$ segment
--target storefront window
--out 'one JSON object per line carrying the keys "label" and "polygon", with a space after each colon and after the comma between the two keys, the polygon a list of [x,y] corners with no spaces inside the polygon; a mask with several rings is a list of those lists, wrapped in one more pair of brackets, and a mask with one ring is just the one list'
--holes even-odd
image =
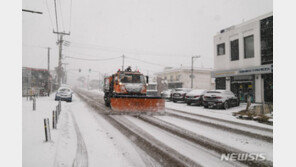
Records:
{"label": "storefront window", "polygon": [[251,98],[251,102],[255,102],[255,98],[254,75],[248,75],[244,76],[237,76],[231,77],[231,90],[238,98],[239,96],[240,101],[245,102],[247,101],[247,97],[250,96]]}
{"label": "storefront window", "polygon": [[226,87],[226,78],[224,77],[220,77],[222,78],[217,78],[215,79],[216,85],[216,89],[224,89],[225,91]]}
{"label": "storefront window", "polygon": [[231,44],[231,61],[239,60],[239,40],[237,39],[232,41],[231,40],[230,46]]}
{"label": "storefront window", "polygon": [[254,56],[254,36],[252,35],[250,36],[244,37],[244,57],[247,58],[253,58]]}

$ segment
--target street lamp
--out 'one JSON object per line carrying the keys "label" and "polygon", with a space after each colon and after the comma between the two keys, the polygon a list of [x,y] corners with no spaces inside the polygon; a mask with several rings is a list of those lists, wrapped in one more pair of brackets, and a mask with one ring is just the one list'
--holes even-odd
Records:
{"label": "street lamp", "polygon": [[196,56],[192,56],[191,63],[191,76],[190,74],[191,82],[191,88],[193,88],[193,77],[194,79],[193,70],[193,66],[194,58],[199,58],[202,56],[198,55]]}

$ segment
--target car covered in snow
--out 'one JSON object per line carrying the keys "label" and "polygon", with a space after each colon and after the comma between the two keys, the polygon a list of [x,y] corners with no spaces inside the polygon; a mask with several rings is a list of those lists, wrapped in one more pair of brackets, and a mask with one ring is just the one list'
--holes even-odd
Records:
{"label": "car covered in snow", "polygon": [[189,88],[175,88],[174,92],[172,94],[172,100],[173,102],[177,102],[180,101],[185,102],[185,99],[186,93],[190,92],[192,90]]}
{"label": "car covered in snow", "polygon": [[203,103],[205,108],[211,107],[215,107],[227,109],[230,107],[237,106],[239,106],[240,102],[239,98],[234,95],[235,94],[230,91],[226,90],[222,90],[216,89],[218,90],[211,90],[206,92],[203,97]]}
{"label": "car covered in snow", "polygon": [[60,87],[57,92],[55,96],[55,99],[56,101],[59,100],[63,101],[72,102],[72,95],[73,93],[71,89],[67,87]]}
{"label": "car covered in snow", "polygon": [[172,89],[169,89],[161,92],[161,97],[165,99],[170,100],[171,99],[171,95]]}
{"label": "car covered in snow", "polygon": [[204,89],[195,89],[186,94],[185,99],[185,103],[186,101],[187,105],[195,104],[199,105],[203,105],[203,98],[204,94],[208,91]]}

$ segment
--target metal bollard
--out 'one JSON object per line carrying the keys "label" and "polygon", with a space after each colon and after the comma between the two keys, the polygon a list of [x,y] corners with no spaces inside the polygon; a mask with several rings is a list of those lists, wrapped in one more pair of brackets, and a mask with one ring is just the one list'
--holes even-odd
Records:
{"label": "metal bollard", "polygon": [[55,129],[57,129],[58,118],[57,120],[58,117],[57,116],[57,111],[55,111]]}
{"label": "metal bollard", "polygon": [[33,111],[37,110],[36,109],[36,99],[34,97],[33,102]]}
{"label": "metal bollard", "polygon": [[49,128],[47,128],[48,132],[48,141],[51,141],[51,137],[50,130],[49,118],[46,118],[47,127]]}
{"label": "metal bollard", "polygon": [[45,136],[45,140],[47,143],[48,139],[48,135],[47,132],[48,134],[47,127],[46,118],[45,120],[44,118],[44,122]]}
{"label": "metal bollard", "polygon": [[52,114],[52,125],[53,129],[56,129],[55,120],[55,111],[53,109]]}
{"label": "metal bollard", "polygon": [[59,111],[61,111],[61,100],[59,100],[59,105],[58,103],[59,107]]}

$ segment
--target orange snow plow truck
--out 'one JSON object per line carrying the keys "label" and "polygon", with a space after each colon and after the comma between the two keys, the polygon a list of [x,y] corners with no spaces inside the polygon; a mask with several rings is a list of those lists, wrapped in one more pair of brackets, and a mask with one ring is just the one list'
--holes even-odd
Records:
{"label": "orange snow plow truck", "polygon": [[110,106],[114,112],[119,113],[126,113],[134,112],[132,113],[141,112],[139,113],[146,112],[151,112],[155,113],[157,112],[164,111],[165,105],[165,101],[159,96],[147,96],[147,92],[148,76],[145,76],[138,71],[132,71],[129,66],[124,72],[119,70],[114,74],[110,76],[104,78],[104,97],[105,105],[109,107]]}

